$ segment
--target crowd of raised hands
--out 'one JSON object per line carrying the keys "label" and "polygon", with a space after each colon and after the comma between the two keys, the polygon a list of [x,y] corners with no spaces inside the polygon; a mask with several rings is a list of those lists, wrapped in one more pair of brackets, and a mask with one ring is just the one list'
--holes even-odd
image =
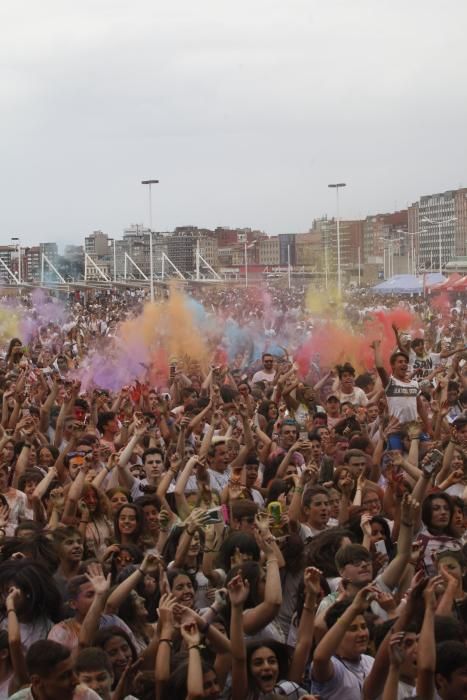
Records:
{"label": "crowd of raised hands", "polygon": [[[400,700],[411,697],[447,700],[467,698],[465,547],[467,540],[467,364],[464,355],[464,317],[458,306],[447,317],[422,314],[424,345],[393,328],[393,354],[383,358],[380,341],[373,342],[374,364],[360,373],[348,362],[331,367],[322,354],[304,376],[294,358],[293,344],[252,358],[246,352],[220,362],[215,352],[204,366],[187,355],[172,360],[164,387],[136,381],[113,391],[80,384],[78,369],[91,348],[143,299],[116,294],[97,303],[70,306],[71,324],[43,326],[25,347],[19,338],[9,339],[0,363],[1,422],[0,435],[0,698],[47,700],[83,699],[268,700],[278,697],[330,700]],[[220,290],[206,292],[206,299],[217,312],[244,296]],[[278,291],[278,305],[293,304],[295,318],[303,318],[302,298]],[[240,319],[246,312],[237,302],[235,314]],[[451,349],[442,340],[452,336]]]}

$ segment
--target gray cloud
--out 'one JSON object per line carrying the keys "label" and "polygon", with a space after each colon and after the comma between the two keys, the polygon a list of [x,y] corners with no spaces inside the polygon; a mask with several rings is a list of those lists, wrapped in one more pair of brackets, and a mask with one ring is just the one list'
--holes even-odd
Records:
{"label": "gray cloud", "polygon": [[2,241],[19,232],[26,243],[49,239],[73,242],[96,227],[117,235],[129,222],[147,220],[147,198],[139,180],[157,176],[161,181],[154,195],[154,226],[165,230],[181,224],[255,226],[271,233],[306,230],[315,216],[334,213],[334,198],[325,185],[339,179],[349,183],[342,200],[342,216],[359,216],[405,206],[422,194],[465,184],[467,103],[465,82],[467,5],[461,0],[441,5],[433,0],[287,0],[236,0],[123,1],[7,0],[0,7],[2,38],[0,45],[0,159],[0,233]]}

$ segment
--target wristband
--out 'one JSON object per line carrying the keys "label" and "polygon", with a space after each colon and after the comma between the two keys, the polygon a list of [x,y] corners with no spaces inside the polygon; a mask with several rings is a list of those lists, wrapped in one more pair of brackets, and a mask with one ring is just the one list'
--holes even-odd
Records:
{"label": "wristband", "polygon": [[409,523],[402,521],[401,520],[401,524],[407,527],[412,527],[412,523],[409,524]]}
{"label": "wristband", "polygon": [[304,488],[302,487],[295,487],[294,489],[294,493],[302,494],[304,492]]}
{"label": "wristband", "polygon": [[80,520],[80,524],[89,524],[89,521],[84,520]]}
{"label": "wristband", "polygon": [[315,613],[317,608],[316,607],[312,608],[308,606],[305,605],[304,604],[303,609],[309,611],[307,612]]}
{"label": "wristband", "polygon": [[169,644],[170,647],[173,647],[173,643],[171,639],[165,638],[163,638],[159,640],[159,644],[164,642],[168,644]]}
{"label": "wristband", "polygon": [[270,557],[272,558],[267,559],[266,564],[267,567],[270,563],[275,562],[276,562],[277,564],[278,560],[275,556],[274,558]]}
{"label": "wristband", "polygon": [[[137,571],[143,575],[144,577],[146,574],[146,572],[141,569],[143,568],[139,567],[138,567]],[[159,640],[162,641],[164,640]]]}
{"label": "wristband", "polygon": [[188,650],[194,649],[196,649],[200,650],[201,649],[201,645],[197,644],[191,646],[190,647],[189,645]]}
{"label": "wristband", "polygon": [[104,465],[104,467],[107,473],[110,473],[110,470],[108,466],[106,465]]}
{"label": "wristband", "polygon": [[186,531],[186,533],[191,537],[193,537],[195,532],[196,531],[190,532],[187,526]]}
{"label": "wristband", "polygon": [[16,610],[14,609],[9,609],[8,611],[7,609],[7,614],[13,613],[16,614]]}

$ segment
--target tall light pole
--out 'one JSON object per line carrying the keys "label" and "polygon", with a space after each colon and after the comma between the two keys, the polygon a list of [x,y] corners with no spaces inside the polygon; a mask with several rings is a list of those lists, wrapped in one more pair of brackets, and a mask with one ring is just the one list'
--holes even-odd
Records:
{"label": "tall light pole", "polygon": [[292,288],[291,287],[291,270],[290,251],[290,244],[288,244],[287,249],[288,270],[288,289]]}
{"label": "tall light pole", "polygon": [[116,239],[111,237],[108,241],[113,243],[113,279],[114,283],[115,283],[117,279],[116,258]]}
{"label": "tall light pole", "polygon": [[19,237],[11,237],[11,240],[16,242],[16,244],[18,255],[18,277],[19,285],[21,285],[22,281],[21,260],[21,250],[20,241]]}
{"label": "tall light pole", "polygon": [[327,186],[330,188],[334,188],[336,192],[336,221],[337,243],[337,275],[338,289],[339,295],[341,292],[341,259],[340,236],[340,230],[339,207],[339,189],[345,187],[347,183],[332,183]]}
{"label": "tall light pole", "polygon": [[153,249],[152,226],[152,195],[151,188],[153,184],[158,184],[160,180],[154,179],[150,179],[141,181],[141,184],[149,186],[148,192],[149,196],[149,217],[150,239],[149,237],[150,245],[150,288],[151,302],[154,302],[154,272]]}
{"label": "tall light pole", "polygon": [[247,245],[247,240],[245,240],[244,245],[244,253],[245,275],[245,288],[249,287],[248,286],[248,263],[247,250],[254,247],[256,242],[250,243],[252,244]]}
{"label": "tall light pole", "polygon": [[445,219],[437,221],[434,221],[424,216],[421,221],[426,222],[432,225],[438,225],[439,249],[439,271],[442,275],[442,234],[441,227],[445,224],[447,224],[457,220],[457,217],[449,217]]}

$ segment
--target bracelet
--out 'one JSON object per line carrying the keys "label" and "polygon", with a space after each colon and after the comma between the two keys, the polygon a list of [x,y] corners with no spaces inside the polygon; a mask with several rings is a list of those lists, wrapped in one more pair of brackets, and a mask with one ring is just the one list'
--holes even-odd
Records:
{"label": "bracelet", "polygon": [[13,613],[16,614],[16,610],[14,609],[9,609],[8,611],[7,609],[7,614]]}
{"label": "bracelet", "polygon": [[270,563],[275,562],[277,563],[278,561],[278,559],[274,557],[275,558],[271,558],[267,559],[266,564],[267,567]]}
{"label": "bracelet", "polygon": [[196,531],[190,532],[187,526],[186,531],[186,533],[191,537],[193,537],[195,532]]}
{"label": "bracelet", "polygon": [[416,440],[420,440],[420,436],[416,437],[413,437],[409,438],[411,441]]}
{"label": "bracelet", "polygon": [[[143,571],[141,567],[138,567],[137,571],[143,575],[144,577],[146,574],[147,573]],[[162,641],[161,639],[160,641]]]}
{"label": "bracelet", "polygon": [[295,487],[293,490],[294,493],[302,494],[304,492],[304,488],[302,487]]}
{"label": "bracelet", "polygon": [[161,638],[163,639],[159,639],[159,644],[164,642],[168,644],[169,644],[170,647],[173,647],[173,641],[171,639],[165,638]]}
{"label": "bracelet", "polygon": [[23,447],[25,447],[29,449],[31,448],[31,444],[27,443],[24,442],[23,445]]}
{"label": "bracelet", "polygon": [[305,605],[304,604],[303,609],[309,611],[307,612],[315,613],[316,611],[316,606],[313,608],[309,608],[311,607]]}
{"label": "bracelet", "polygon": [[104,465],[104,467],[108,474],[109,472],[110,474],[110,470],[111,471],[107,465]]}
{"label": "bracelet", "polygon": [[412,527],[412,523],[408,523],[403,521],[401,521],[401,524],[407,527]]}
{"label": "bracelet", "polygon": [[194,649],[196,649],[200,650],[201,649],[201,645],[197,644],[191,646],[190,647],[189,645],[188,650]]}
{"label": "bracelet", "polygon": [[89,524],[89,521],[84,520],[80,520],[80,524]]}

